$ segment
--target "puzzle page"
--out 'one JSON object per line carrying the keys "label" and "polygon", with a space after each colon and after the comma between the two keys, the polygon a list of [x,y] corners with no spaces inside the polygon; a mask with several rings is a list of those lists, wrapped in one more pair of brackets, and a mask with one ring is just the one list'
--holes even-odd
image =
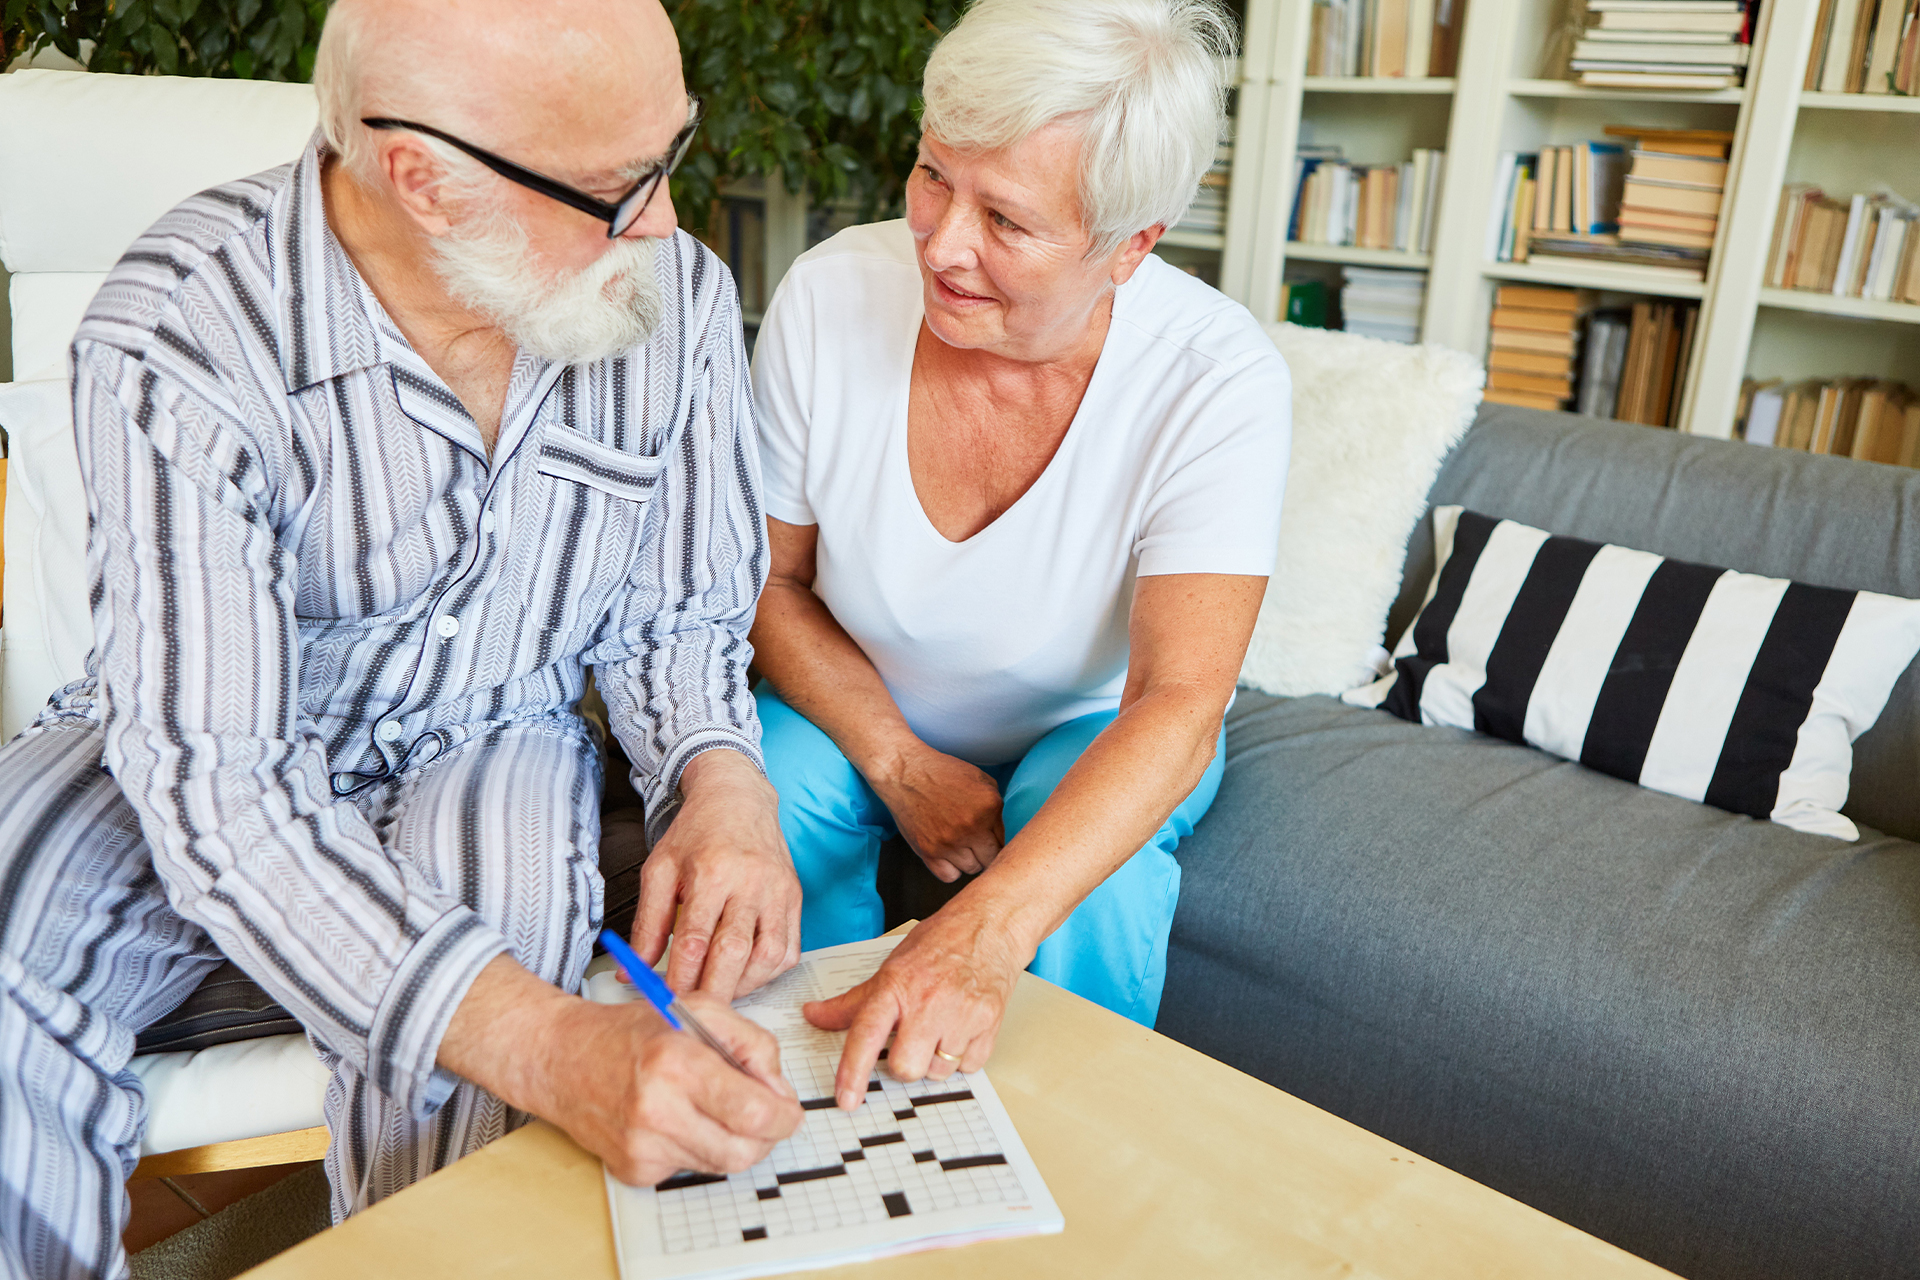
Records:
{"label": "puzzle page", "polygon": [[[983,1071],[905,1085],[893,1079],[882,1065],[870,1079],[864,1104],[851,1114],[838,1110],[831,1095],[844,1035],[814,1029],[799,1012],[805,1002],[838,994],[871,975],[899,939],[887,938],[807,953],[793,971],[735,1004],[737,1010],[777,1035],[784,1072],[801,1096],[805,1124],[758,1166],[733,1176],[683,1172],[649,1188],[632,1188],[606,1177],[623,1280],[747,1277],[836,1265],[908,1251],[1063,1229],[1062,1218]],[[609,970],[588,979],[588,997],[608,1003],[639,998],[634,989]]]}

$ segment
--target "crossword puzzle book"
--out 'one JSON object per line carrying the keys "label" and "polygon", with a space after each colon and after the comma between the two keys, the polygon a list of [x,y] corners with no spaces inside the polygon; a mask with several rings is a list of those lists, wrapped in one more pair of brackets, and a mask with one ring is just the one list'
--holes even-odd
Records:
{"label": "crossword puzzle book", "polygon": [[[622,1280],[723,1280],[825,1267],[907,1252],[1064,1229],[1064,1221],[984,1071],[906,1085],[877,1069],[862,1107],[850,1114],[834,1106],[832,1085],[844,1035],[814,1029],[800,1014],[803,1003],[837,994],[870,976],[899,939],[887,938],[809,952],[791,972],[735,1004],[736,1009],[779,1037],[783,1071],[799,1093],[807,1115],[803,1127],[751,1170],[731,1176],[683,1173],[646,1189],[606,1179]],[[639,998],[634,989],[609,970],[588,979],[588,997],[608,1004]]]}

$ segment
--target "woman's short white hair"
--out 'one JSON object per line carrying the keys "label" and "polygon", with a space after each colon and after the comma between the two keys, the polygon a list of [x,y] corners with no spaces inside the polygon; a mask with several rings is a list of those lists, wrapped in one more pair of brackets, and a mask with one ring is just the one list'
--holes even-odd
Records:
{"label": "woman's short white hair", "polygon": [[1225,116],[1228,75],[1223,61],[1235,52],[1235,23],[1217,0],[977,0],[934,49],[924,76],[922,129],[945,145],[961,150],[1004,150],[1057,120],[1083,119],[1079,198],[1094,257],[1103,257],[1134,233],[1158,224],[1173,226],[1185,213],[1215,155]]}

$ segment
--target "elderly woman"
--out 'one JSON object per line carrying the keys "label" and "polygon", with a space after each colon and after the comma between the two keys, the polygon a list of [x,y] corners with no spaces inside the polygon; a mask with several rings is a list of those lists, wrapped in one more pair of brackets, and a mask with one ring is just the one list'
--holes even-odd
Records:
{"label": "elderly woman", "polygon": [[942,881],[977,876],[902,943],[872,981],[808,1010],[817,1025],[852,1029],[836,1088],[852,1105],[889,1034],[894,1074],[938,1078],[985,1063],[1014,981],[1023,967],[1150,1026],[1156,1016],[1181,871],[1171,852],[1208,807],[1220,782],[1220,728],[1275,553],[1289,438],[1290,378],[1274,348],[1245,309],[1150,254],[1161,233],[1183,213],[1212,158],[1222,118],[1231,24],[1211,0],[979,0],[937,48],[926,71],[923,137],[903,221],[849,229],[800,259],[775,296],[759,339],[754,372],[773,563],[754,629],[766,760],[803,893],[803,946],[872,938],[883,926],[875,875],[879,845],[897,831]]}

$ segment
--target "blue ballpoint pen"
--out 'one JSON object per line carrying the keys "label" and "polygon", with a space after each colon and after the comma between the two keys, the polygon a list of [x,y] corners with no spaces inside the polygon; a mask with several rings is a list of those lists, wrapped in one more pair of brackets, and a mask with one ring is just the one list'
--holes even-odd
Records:
{"label": "blue ballpoint pen", "polygon": [[718,1054],[727,1063],[744,1074],[753,1075],[725,1046],[689,1012],[665,981],[633,951],[629,945],[612,930],[603,930],[600,940],[639,991],[673,1029],[687,1031]]}

